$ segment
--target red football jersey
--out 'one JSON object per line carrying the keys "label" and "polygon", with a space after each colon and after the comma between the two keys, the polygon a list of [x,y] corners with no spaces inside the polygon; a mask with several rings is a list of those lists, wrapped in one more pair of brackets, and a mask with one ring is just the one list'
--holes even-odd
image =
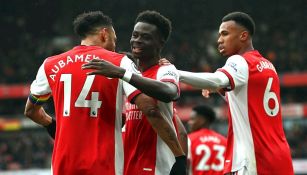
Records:
{"label": "red football jersey", "polygon": [[220,134],[219,134],[212,130],[208,129],[200,129],[200,130],[193,132],[188,135],[188,148],[189,152],[188,156],[189,164],[189,175],[222,175],[224,167],[224,161],[226,146],[226,138]]}
{"label": "red football jersey", "polygon": [[[175,158],[173,154],[169,148],[166,144],[157,134],[153,129],[149,123],[146,118],[138,108],[133,104],[127,103],[126,108],[126,118],[124,142],[124,175],[166,175],[170,173],[171,168],[175,162]],[[179,77],[177,71],[175,67],[171,65],[167,66],[159,66],[157,65],[150,68],[141,74],[145,77],[162,81],[172,82],[178,86]],[[167,103],[162,102],[157,100],[157,103],[162,114],[173,125],[175,131],[175,125],[173,119],[173,102]]]}
{"label": "red football jersey", "polygon": [[104,174],[109,175],[122,174],[123,170],[123,150],[121,133],[122,119],[123,93],[130,99],[140,92],[130,85],[122,80],[109,78],[102,76],[93,75],[87,76],[88,70],[82,70],[81,65],[94,58],[106,60],[131,71],[135,70],[133,62],[124,55],[108,51],[100,47],[94,46],[77,46],[71,50],[62,54],[47,58],[38,71],[36,79],[31,86],[31,93],[35,95],[44,95],[52,92],[54,102],[57,125],[52,160],[52,170],[54,175],[81,175]]}
{"label": "red football jersey", "polygon": [[245,168],[251,174],[293,174],[293,169],[289,146],[285,136],[282,124],[280,92],[280,85],[279,78],[272,63],[262,57],[258,51],[250,51],[240,55],[236,55],[229,57],[224,67],[219,70],[223,72],[228,76],[231,86],[231,91],[227,92],[226,96],[228,100],[229,110],[229,126],[226,155],[225,160],[225,173],[232,172]]}

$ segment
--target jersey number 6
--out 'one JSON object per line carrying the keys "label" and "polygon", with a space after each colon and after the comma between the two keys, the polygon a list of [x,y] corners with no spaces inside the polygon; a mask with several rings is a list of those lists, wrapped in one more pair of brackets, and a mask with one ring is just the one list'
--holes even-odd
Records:
{"label": "jersey number 6", "polygon": [[[264,93],[263,104],[264,109],[267,115],[271,117],[275,117],[278,114],[279,110],[279,102],[276,93],[272,91],[271,90],[273,79],[271,76],[268,80],[268,82]],[[274,100],[274,105],[276,105],[272,108],[270,107],[269,102],[270,100]]]}

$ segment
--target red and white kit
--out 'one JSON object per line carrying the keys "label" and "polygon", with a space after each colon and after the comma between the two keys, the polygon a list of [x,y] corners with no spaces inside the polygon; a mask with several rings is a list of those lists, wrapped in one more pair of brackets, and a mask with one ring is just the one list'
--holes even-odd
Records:
{"label": "red and white kit", "polygon": [[188,155],[189,165],[190,163],[189,170],[189,175],[223,175],[224,163],[227,139],[220,134],[212,130],[204,128],[191,133],[188,136],[188,148],[189,152]]}
{"label": "red and white kit", "polygon": [[123,93],[127,96],[129,100],[141,92],[137,89],[125,82],[119,79],[113,79],[102,76],[86,75],[87,71],[81,69],[82,64],[86,63],[95,58],[109,61],[116,65],[137,73],[133,62],[127,57],[123,55],[108,51],[100,47],[94,46],[77,46],[71,50],[62,54],[47,58],[39,69],[36,79],[31,86],[31,94],[38,96],[42,96],[52,93],[55,109],[55,114],[57,123],[54,147],[52,158],[52,170],[54,175],[85,175],[94,174],[119,175],[123,174],[123,150],[121,133],[122,119]]}
{"label": "red and white kit", "polygon": [[[173,154],[169,148],[163,140],[158,136],[149,123],[146,118],[142,113],[137,107],[138,106],[128,103],[126,105],[126,124],[124,141],[125,165],[124,167],[125,175],[165,175],[170,173],[171,168],[175,162],[175,158]],[[170,82],[175,84],[178,88],[178,94],[179,90],[178,84],[179,78],[178,72],[173,65],[163,66],[155,65],[141,74],[145,77],[165,82]],[[162,114],[174,127],[173,128],[175,131],[175,127],[173,113],[173,102],[167,103],[162,102],[157,100],[157,103]]]}
{"label": "red and white kit", "polygon": [[244,169],[250,174],[282,174],[284,175],[293,174],[293,170],[289,146],[284,133],[282,123],[280,93],[280,85],[279,78],[272,63],[261,56],[259,52],[254,50],[247,52],[242,55],[234,55],[229,57],[224,67],[218,70],[224,73],[228,78],[231,84],[230,91],[226,92],[229,108],[229,121],[228,140],[225,161],[225,166],[224,173],[233,172]]}

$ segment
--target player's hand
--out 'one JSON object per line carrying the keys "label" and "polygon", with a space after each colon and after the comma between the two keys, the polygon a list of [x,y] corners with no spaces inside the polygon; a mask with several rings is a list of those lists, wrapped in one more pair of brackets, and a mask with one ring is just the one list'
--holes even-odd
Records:
{"label": "player's hand", "polygon": [[99,59],[92,59],[87,63],[82,65],[82,69],[84,70],[89,69],[93,69],[93,71],[86,73],[89,75],[101,75],[112,78],[122,78],[125,72],[125,69],[119,67],[105,60]]}
{"label": "player's hand", "polygon": [[160,66],[165,65],[169,65],[172,63],[170,61],[165,58],[161,58],[159,61],[159,64]]}
{"label": "player's hand", "polygon": [[206,98],[209,98],[210,96],[211,91],[208,89],[202,89],[202,96]]}
{"label": "player's hand", "polygon": [[55,139],[56,127],[56,120],[52,118],[52,122],[48,125],[43,127],[47,128],[46,129],[49,135],[54,139]]}
{"label": "player's hand", "polygon": [[186,156],[182,155],[182,156],[175,157],[176,161],[173,166],[171,170],[170,175],[186,175],[187,173],[187,160]]}

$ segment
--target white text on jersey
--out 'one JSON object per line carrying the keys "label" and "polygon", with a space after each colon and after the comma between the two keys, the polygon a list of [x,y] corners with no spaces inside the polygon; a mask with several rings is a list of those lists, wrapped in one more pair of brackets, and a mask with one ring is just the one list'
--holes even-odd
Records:
{"label": "white text on jersey", "polygon": [[203,143],[206,142],[209,142],[220,143],[221,141],[218,137],[212,136],[203,136],[198,139]]}
{"label": "white text on jersey", "polygon": [[[51,69],[54,74],[49,75],[52,80],[55,81],[56,74],[58,73],[60,69],[64,68],[66,65],[77,62],[88,62],[93,59],[100,59],[99,57],[94,55],[87,54],[85,55],[79,55],[67,56],[65,60],[65,58],[60,60],[55,64],[54,64],[52,69]],[[81,68],[80,69],[81,71]]]}
{"label": "white text on jersey", "polygon": [[265,69],[270,69],[274,71],[275,72],[276,72],[275,68],[272,63],[271,63],[267,61],[261,61],[257,64],[257,68],[259,72],[261,72]]}

